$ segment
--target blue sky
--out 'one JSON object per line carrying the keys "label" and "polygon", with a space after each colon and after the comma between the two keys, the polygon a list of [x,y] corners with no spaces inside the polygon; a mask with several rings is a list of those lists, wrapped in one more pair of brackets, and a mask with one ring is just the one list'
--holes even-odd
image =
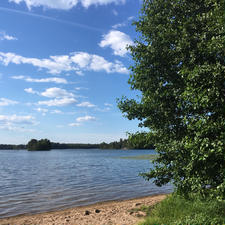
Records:
{"label": "blue sky", "polygon": [[0,5],[0,129],[0,143],[26,143],[32,138],[40,139],[47,138],[54,142],[87,143],[111,142],[126,137],[126,132],[134,132],[138,130],[138,121],[129,121],[123,117],[116,104],[116,99],[122,96],[135,97],[137,93],[131,91],[127,81],[129,77],[129,67],[133,62],[126,49],[127,45],[132,44],[136,36],[135,29],[131,24],[133,20],[137,19],[141,5],[141,1],[135,0],[1,0]]}

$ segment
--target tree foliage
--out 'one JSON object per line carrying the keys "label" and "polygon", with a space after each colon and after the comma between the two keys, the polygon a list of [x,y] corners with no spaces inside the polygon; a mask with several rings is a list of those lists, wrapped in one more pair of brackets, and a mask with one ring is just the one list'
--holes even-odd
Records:
{"label": "tree foliage", "polygon": [[99,148],[102,149],[127,149],[128,147],[127,139],[122,139],[122,138],[118,141],[114,141],[109,143],[105,143],[105,142],[100,143]]}
{"label": "tree foliage", "polygon": [[152,142],[152,137],[151,133],[143,132],[137,132],[133,134],[129,134],[128,141],[127,139],[127,144],[128,148],[135,149],[154,149],[153,140]]}
{"label": "tree foliage", "polygon": [[135,45],[129,47],[134,63],[131,67],[131,75],[129,81],[131,88],[141,91],[141,100],[122,98],[119,103],[119,107],[128,119],[137,119],[141,121],[139,125],[150,129],[153,141],[159,156],[155,163],[155,169],[145,174],[146,179],[155,178],[154,182],[160,186],[172,181],[180,193],[187,194],[193,192],[199,192],[203,195],[210,192],[215,194],[219,197],[225,197],[225,44],[224,21],[224,0],[201,0],[197,1],[191,0],[144,0],[142,10],[138,21],[133,22],[140,37],[135,41]]}
{"label": "tree foliage", "polygon": [[59,143],[51,142],[51,145],[52,149],[95,149],[99,148],[99,144],[92,144],[86,143],[88,144],[80,143]]}
{"label": "tree foliage", "polygon": [[128,139],[122,139],[122,138],[118,141],[107,143],[104,142],[99,145],[100,150],[101,149],[135,149],[139,150],[144,149],[154,149],[154,146],[152,145],[151,138],[147,132],[138,132],[134,134],[129,134],[129,135]]}
{"label": "tree foliage", "polygon": [[47,150],[51,150],[51,142],[47,139],[35,140],[37,139],[32,139],[28,142],[27,147],[27,149],[30,151],[36,151],[34,150],[38,151]]}

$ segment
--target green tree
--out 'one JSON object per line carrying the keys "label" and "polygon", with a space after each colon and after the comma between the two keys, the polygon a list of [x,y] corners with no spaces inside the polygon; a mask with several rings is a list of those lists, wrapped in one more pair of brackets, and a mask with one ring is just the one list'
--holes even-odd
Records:
{"label": "green tree", "polygon": [[30,151],[45,150],[50,150],[51,148],[51,142],[47,139],[43,139],[39,140],[39,141],[35,139],[31,139],[28,143],[27,145],[27,149]]}
{"label": "green tree", "polygon": [[151,133],[143,132],[137,132],[133,134],[129,134],[128,140],[128,144],[129,148],[136,149],[154,149],[154,147],[152,141],[152,137]]}
{"label": "green tree", "polygon": [[139,20],[134,23],[136,31],[140,34],[134,45],[129,47],[134,63],[131,67],[131,75],[128,81],[132,89],[141,91],[140,100],[123,98],[119,101],[118,106],[128,119],[137,119],[141,121],[140,126],[150,128],[153,144],[160,155],[155,162],[155,168],[144,175],[146,179],[155,178],[154,182],[160,186],[172,181],[180,193],[187,195],[188,193],[199,192],[203,195],[210,193],[225,198],[225,63],[224,0],[144,0]]}
{"label": "green tree", "polygon": [[32,139],[28,142],[27,147],[27,149],[33,151],[31,150],[35,150],[37,145],[37,141],[38,142],[36,139]]}

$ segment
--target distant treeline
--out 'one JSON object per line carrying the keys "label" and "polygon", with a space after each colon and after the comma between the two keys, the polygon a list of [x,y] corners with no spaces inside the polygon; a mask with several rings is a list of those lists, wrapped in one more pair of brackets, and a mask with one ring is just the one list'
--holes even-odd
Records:
{"label": "distant treeline", "polygon": [[18,145],[4,144],[0,144],[0,150],[22,150],[27,148],[27,145],[22,144]]}
{"label": "distant treeline", "polygon": [[[90,144],[72,143],[57,143],[51,142],[51,149],[93,149],[100,148],[100,144]],[[19,145],[4,144],[0,144],[0,150],[21,150],[28,149],[28,145],[21,144]]]}
{"label": "distant treeline", "polygon": [[74,143],[57,143],[51,142],[51,145],[52,149],[94,149],[99,148],[100,145],[98,144],[90,144]]}
{"label": "distant treeline", "polygon": [[[115,141],[110,143],[107,143],[103,142],[99,144],[95,144],[69,143],[59,143],[51,142],[47,139],[42,139],[38,141],[34,139],[30,140],[27,145],[22,144],[18,145],[4,144],[0,144],[0,150],[12,150],[27,149],[32,150],[37,149],[35,150],[40,150],[43,148],[43,150],[48,149],[154,149],[154,147],[152,144],[152,137],[147,134],[148,133],[142,132],[138,132],[134,134],[129,134],[127,139],[120,139],[119,141]],[[46,145],[47,147],[42,147]]]}
{"label": "distant treeline", "polygon": [[138,132],[134,134],[129,134],[128,139],[120,139],[120,141],[115,141],[110,143],[106,143],[104,142],[99,145],[99,148],[102,149],[153,149],[155,148],[152,143],[151,138],[148,133],[144,132]]}

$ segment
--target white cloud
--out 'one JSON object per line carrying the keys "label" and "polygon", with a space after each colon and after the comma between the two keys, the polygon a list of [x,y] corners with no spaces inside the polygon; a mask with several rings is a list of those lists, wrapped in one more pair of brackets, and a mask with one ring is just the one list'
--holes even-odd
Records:
{"label": "white cloud", "polygon": [[45,113],[49,112],[48,111],[48,109],[38,108],[34,109],[38,112]]}
{"label": "white cloud", "polygon": [[22,2],[24,2],[30,10],[32,6],[33,7],[39,7],[41,6],[49,8],[57,9],[68,10],[74,7],[79,3],[82,4],[83,7],[87,8],[92,5],[106,5],[112,3],[118,4],[121,3],[125,3],[125,0],[9,0],[9,2],[14,2],[18,4]]}
{"label": "white cloud", "polygon": [[79,104],[76,105],[79,107],[87,107],[90,108],[95,107],[97,106],[89,102],[83,102]]}
{"label": "white cloud", "polygon": [[0,98],[0,106],[6,106],[18,104],[20,102],[15,101],[5,98]]}
{"label": "white cloud", "polygon": [[78,101],[74,98],[70,98],[66,97],[64,98],[57,98],[47,101],[38,101],[37,105],[38,104],[39,105],[54,106],[65,106],[76,103]]}
{"label": "white cloud", "polygon": [[111,30],[108,34],[104,35],[103,34],[103,39],[99,44],[100,47],[110,47],[113,51],[114,55],[124,56],[127,54],[128,50],[126,49],[127,47],[128,46],[133,44],[133,42],[130,37],[126,34],[120,31],[116,30]]}
{"label": "white cloud", "polygon": [[31,94],[39,94],[39,92],[35,91],[31,88],[25,88],[24,91]]}
{"label": "white cloud", "polygon": [[9,63],[20,64],[30,64],[41,69],[47,69],[48,72],[52,74],[59,74],[63,72],[75,71],[78,74],[83,71],[104,71],[108,73],[123,73],[127,74],[128,72],[127,68],[123,65],[120,61],[110,62],[106,60],[102,57],[97,55],[85,53],[86,52],[76,52],[69,55],[51,56],[47,59],[29,58],[18,55],[14,53],[6,53],[0,52],[0,60],[6,67]]}
{"label": "white cloud", "polygon": [[38,112],[42,113],[43,116],[45,116],[48,111],[48,109],[42,108],[39,107],[39,108],[34,109]]}
{"label": "white cloud", "polygon": [[81,68],[84,68],[88,66],[91,60],[91,55],[85,52],[79,52],[73,56],[72,57],[72,61],[77,64],[79,64],[77,65]]}
{"label": "white cloud", "polygon": [[29,115],[27,116],[18,116],[14,114],[15,115],[8,116],[10,115],[0,115],[0,124],[13,124],[11,123],[16,124],[33,124],[33,125],[35,124],[34,117]]}
{"label": "white cloud", "polygon": [[127,1],[125,0],[80,0],[81,4],[86,8],[87,8],[92,5],[106,5],[112,3],[119,4],[123,3],[123,4]]}
{"label": "white cloud", "polygon": [[43,92],[39,94],[45,97],[52,98],[61,98],[70,97],[74,97],[74,94],[69,92],[64,89],[59,88],[55,87],[51,88],[49,88],[44,91],[45,92]]}
{"label": "white cloud", "polygon": [[52,109],[51,114],[62,114],[64,113],[60,110],[53,110]]}
{"label": "white cloud", "polygon": [[112,72],[113,69],[115,73],[115,66],[117,65],[113,65],[111,62],[106,61],[103,57],[97,55],[93,55],[92,60],[90,62],[89,68],[94,71],[99,71],[104,70],[108,73]]}
{"label": "white cloud", "polygon": [[124,27],[130,24],[130,21],[134,20],[135,17],[133,16],[131,16],[127,18],[124,22],[116,24],[112,26],[113,29],[117,29],[121,27]]}
{"label": "white cloud", "polygon": [[119,23],[112,26],[113,29],[117,29],[123,27],[127,25],[126,22],[121,22],[123,23]]}
{"label": "white cloud", "polygon": [[72,97],[75,101],[74,96],[74,94],[67,91],[67,90],[55,87],[52,88],[47,88],[45,91],[41,92],[36,91],[31,88],[27,88],[23,90],[27,92],[28,93],[35,94],[45,97],[49,98],[62,99],[66,99],[67,97],[67,99],[71,98],[72,100]]}
{"label": "white cloud", "polygon": [[69,62],[69,56],[51,56],[49,57],[51,58],[47,59],[29,58],[18,55],[17,55],[14,53],[6,53],[0,52],[0,61],[2,61],[5,66],[6,64],[6,67],[9,63],[13,63],[18,65],[21,64],[30,64],[41,69],[46,69],[50,72],[48,73],[56,74],[60,73],[64,71],[71,71],[76,69],[72,67],[71,66]]}
{"label": "white cloud", "polygon": [[112,107],[113,105],[109,103],[104,103],[104,105],[108,107]]}
{"label": "white cloud", "polygon": [[88,115],[83,117],[79,117],[75,120],[78,122],[83,122],[90,121],[94,121],[97,119],[95,117],[89,116]]}
{"label": "white cloud", "polygon": [[77,69],[80,70],[93,71],[97,72],[100,71],[104,71],[108,73],[123,73],[127,74],[128,72],[127,68],[120,62],[119,61],[111,62],[108,61],[101,56],[100,56],[93,54],[89,54],[85,52],[75,52],[71,57],[71,61],[77,65],[78,66]]}
{"label": "white cloud", "polygon": [[66,79],[62,78],[54,77],[46,78],[36,79],[28,77],[22,76],[13,76],[11,77],[12,79],[23,80],[27,82],[42,83],[46,83],[50,82],[60,84],[66,84],[68,83]]}
{"label": "white cloud", "polygon": [[[36,94],[37,94],[40,96],[46,97],[49,98],[53,98],[53,99],[45,101],[39,101],[35,104],[37,105],[56,106],[64,106],[72,104],[77,103],[77,101],[74,97],[74,94],[69,92],[64,89],[53,87],[54,88],[49,88],[47,89],[43,92],[39,92],[35,91],[31,88],[24,89],[27,93]],[[41,111],[41,108],[38,109]]]}
{"label": "white cloud", "polygon": [[88,88],[82,87],[75,87],[74,89],[78,91],[81,90],[88,90]]}
{"label": "white cloud", "polygon": [[0,32],[0,41],[6,40],[10,40],[8,41],[13,40],[17,40],[17,38],[9,35],[4,32]]}
{"label": "white cloud", "polygon": [[73,127],[77,127],[81,125],[80,123],[70,123],[69,126]]}
{"label": "white cloud", "polygon": [[25,76],[20,75],[18,76],[14,76],[10,77],[13,79],[20,80],[25,80],[26,79]]}
{"label": "white cloud", "polygon": [[0,129],[4,129],[14,131],[28,131],[30,132],[34,130],[29,129],[29,130],[24,128],[24,126],[35,125],[37,124],[34,117],[29,115],[27,116],[20,116],[13,114],[15,115],[0,115]]}

